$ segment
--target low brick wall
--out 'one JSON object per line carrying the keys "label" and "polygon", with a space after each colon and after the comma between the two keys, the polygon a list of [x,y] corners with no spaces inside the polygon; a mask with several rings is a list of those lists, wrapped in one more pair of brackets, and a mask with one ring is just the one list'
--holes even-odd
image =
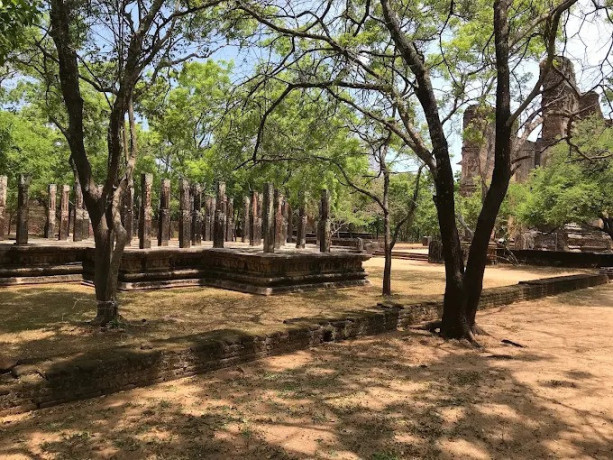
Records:
{"label": "low brick wall", "polygon": [[[287,330],[266,335],[251,335],[237,330],[221,330],[208,333],[153,342],[140,347],[130,346],[92,352],[72,357],[46,361],[19,364],[0,376],[0,413],[21,412],[75,400],[89,398],[202,373],[273,355],[291,352],[329,342],[388,332],[427,320],[437,319],[442,311],[442,298],[437,296],[431,301],[402,306],[381,304],[370,309],[336,317],[316,318],[299,318],[286,320]],[[484,309],[608,283],[606,274],[583,274],[522,282],[517,285],[484,290],[480,305]]]}
{"label": "low brick wall", "polygon": [[513,250],[512,252],[521,264],[558,267],[583,268],[591,268],[613,266],[613,253],[577,252],[554,251],[540,250]]}

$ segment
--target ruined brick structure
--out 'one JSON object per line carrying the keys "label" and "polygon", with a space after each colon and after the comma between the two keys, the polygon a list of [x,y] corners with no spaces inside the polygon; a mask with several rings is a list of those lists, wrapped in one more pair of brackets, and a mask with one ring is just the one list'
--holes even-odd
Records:
{"label": "ruined brick structure", "polygon": [[[539,166],[547,164],[548,154],[560,138],[567,136],[569,123],[595,116],[604,119],[598,93],[591,91],[582,93],[577,86],[573,64],[566,58],[557,56],[554,68],[544,80],[541,104],[541,136],[535,141],[519,137],[514,139],[512,157],[514,173],[512,180],[520,183],[527,180],[532,170]],[[464,132],[462,149],[460,193],[465,196],[471,194],[490,180],[494,165],[494,149],[495,133],[493,108],[474,104],[464,111],[463,126]],[[521,249],[541,248],[559,250],[606,251],[611,249],[611,241],[607,236],[576,225],[569,225],[553,234],[541,235],[536,232],[519,232],[515,238],[516,248]],[[612,120],[605,120],[610,125]]]}
{"label": "ruined brick structure", "polygon": [[[576,121],[593,116],[604,118],[600,105],[599,94],[593,91],[582,93],[577,86],[573,64],[566,57],[556,57],[555,67],[544,80],[541,107],[542,125],[541,136],[535,141],[518,137],[514,140],[513,157],[515,173],[512,179],[519,182],[526,181],[531,171],[538,166],[546,164],[548,149],[560,138],[566,136],[568,124],[571,117]],[[494,140],[495,136],[493,108],[474,105],[465,109],[463,121],[464,136],[462,150],[460,192],[465,195],[472,193],[479,185],[480,178],[490,180],[494,165]]]}

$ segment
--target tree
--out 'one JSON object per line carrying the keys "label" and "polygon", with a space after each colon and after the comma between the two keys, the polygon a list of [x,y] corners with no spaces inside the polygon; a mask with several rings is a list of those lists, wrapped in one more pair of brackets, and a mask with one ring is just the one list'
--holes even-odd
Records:
{"label": "tree", "polygon": [[[72,161],[82,189],[85,204],[91,220],[95,238],[95,267],[94,280],[97,303],[97,315],[92,324],[105,324],[118,318],[117,281],[121,259],[127,240],[127,233],[121,222],[120,212],[123,194],[131,182],[136,159],[136,140],[131,129],[130,148],[125,150],[123,136],[126,114],[130,115],[130,128],[134,128],[134,102],[138,97],[137,85],[145,78],[153,83],[160,72],[191,58],[206,56],[213,22],[204,15],[217,5],[219,1],[201,2],[194,4],[178,2],[169,7],[159,0],[145,2],[126,0],[115,2],[101,1],[85,2],[74,0],[49,0],[49,34],[56,49],[49,51],[40,40],[37,45],[47,59],[57,66],[60,92],[66,113],[66,121],[54,120],[68,141]],[[106,174],[99,189],[92,170],[91,159],[85,141],[84,121],[86,117],[82,88],[85,84],[105,96],[108,104],[106,140],[107,150]],[[190,38],[190,49],[186,49],[186,37]],[[203,37],[198,43],[194,37]]]}
{"label": "tree", "polygon": [[[613,128],[603,126],[603,120],[589,119],[578,124],[573,131],[572,140],[573,148],[568,149],[566,144],[558,144],[551,152],[546,166],[535,170],[525,188],[525,198],[517,208],[517,215],[521,223],[528,226],[551,230],[569,223],[578,223],[601,230],[613,239],[613,195],[610,190],[613,183]],[[593,225],[600,219],[600,225]]]}
{"label": "tree", "polygon": [[374,130],[367,128],[373,123],[367,119],[366,128],[362,126],[354,126],[352,130],[361,139],[363,148],[367,152],[360,154],[370,159],[371,169],[366,174],[358,175],[350,175],[341,163],[341,158],[346,157],[346,153],[339,158],[318,158],[324,161],[328,161],[335,165],[339,171],[342,183],[371,200],[376,206],[383,217],[384,251],[385,258],[382,288],[382,296],[391,296],[392,251],[397,241],[401,228],[412,223],[418,203],[423,165],[420,165],[414,179],[413,189],[409,195],[397,201],[403,202],[402,210],[398,209],[391,200],[392,181],[396,177],[395,166],[410,157],[405,147],[391,131],[377,132],[377,124]]}
{"label": "tree", "polygon": [[40,13],[40,1],[18,0],[10,0],[7,2],[0,2],[0,66],[4,65],[6,59],[12,50],[22,45],[25,38],[27,28],[35,23]]}
{"label": "tree", "polygon": [[[317,1],[296,6],[285,1],[254,2],[238,0],[236,5],[260,23],[279,45],[275,60],[267,68],[261,79],[282,82],[287,86],[280,98],[305,88],[318,88],[394,133],[414,152],[429,169],[435,188],[435,200],[445,262],[446,284],[441,332],[445,337],[474,339],[476,328],[475,317],[481,293],[490,236],[511,177],[511,139],[516,133],[516,123],[538,95],[543,79],[552,70],[561,20],[576,0],[536,2],[506,0],[466,2],[445,1],[415,2],[391,1]],[[454,184],[446,125],[462,107],[473,100],[495,100],[495,163],[491,182],[478,217],[466,264],[464,265],[456,219]],[[542,71],[535,84],[528,85],[523,64],[531,59],[538,61],[544,56]],[[258,161],[257,142],[252,161]],[[266,113],[273,112],[277,104],[272,103]]]}

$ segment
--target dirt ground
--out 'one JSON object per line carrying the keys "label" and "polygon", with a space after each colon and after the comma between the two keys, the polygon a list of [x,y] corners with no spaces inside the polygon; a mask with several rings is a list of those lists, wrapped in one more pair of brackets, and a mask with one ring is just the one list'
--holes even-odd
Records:
{"label": "dirt ground", "polygon": [[[322,290],[266,297],[204,287],[124,293],[120,295],[121,311],[124,321],[120,328],[111,332],[94,331],[85,323],[96,314],[93,288],[73,284],[0,288],[0,353],[21,360],[68,355],[89,350],[206,332],[218,329],[233,329],[251,333],[258,333],[284,329],[283,320],[296,317],[321,316],[371,307],[381,300],[380,292],[382,280],[383,258],[378,257],[365,262],[365,268],[370,274],[371,286],[329,290]],[[393,260],[393,278],[394,300],[405,303],[418,301],[430,295],[444,293],[444,266],[404,260]],[[517,281],[577,272],[550,268],[497,266],[487,268],[484,281],[485,287],[516,284]]]}
{"label": "dirt ground", "polygon": [[[149,458],[264,459],[307,458],[388,460],[410,458],[538,459],[543,458],[613,458],[613,344],[610,335],[613,324],[613,284],[549,298],[481,312],[477,320],[490,335],[480,337],[484,348],[479,351],[459,342],[447,342],[421,331],[412,330],[325,346],[311,350],[267,359],[238,367],[100,398],[0,419],[0,458],[105,458],[132,459]],[[522,348],[501,343],[504,338],[520,344]]]}

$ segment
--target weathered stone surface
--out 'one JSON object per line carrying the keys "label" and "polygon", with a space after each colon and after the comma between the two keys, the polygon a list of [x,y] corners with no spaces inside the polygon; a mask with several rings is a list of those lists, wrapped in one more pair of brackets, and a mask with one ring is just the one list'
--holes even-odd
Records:
{"label": "weathered stone surface", "polygon": [[263,246],[264,253],[273,253],[275,245],[274,204],[274,188],[272,183],[267,183],[264,188],[262,217],[263,221],[262,225],[263,241],[264,239]]}
{"label": "weathered stone surface", "polygon": [[303,193],[300,198],[300,202],[298,220],[298,224],[296,242],[296,248],[304,249],[306,245],[306,237],[307,223],[306,204],[308,195],[305,193]]}
{"label": "weathered stone surface", "polygon": [[242,222],[242,233],[241,240],[243,243],[247,242],[247,239],[250,239],[250,231],[251,233],[250,226],[250,199],[247,195],[243,199]]}
{"label": "weathered stone surface", "polygon": [[330,211],[330,195],[328,189],[323,189],[321,196],[320,214],[319,225],[319,240],[320,252],[330,252],[331,248],[331,234]]}
{"label": "weathered stone surface", "polygon": [[217,185],[217,196],[216,203],[217,207],[215,213],[213,243],[213,248],[223,248],[226,236],[226,222],[227,207],[226,186],[224,182],[219,182]]}
{"label": "weathered stone surface", "polygon": [[179,206],[180,210],[179,223],[179,248],[189,248],[191,244],[191,237],[190,233],[191,229],[191,218],[190,205],[191,203],[189,182],[185,179],[181,178],[179,182]]}
{"label": "weathered stone surface", "polygon": [[60,197],[60,220],[58,240],[67,240],[69,236],[69,210],[70,186],[65,184],[62,187],[62,193]]}
{"label": "weathered stone surface", "polygon": [[[369,259],[371,255],[342,251],[324,254],[303,252],[267,254],[227,249],[214,249],[192,248],[188,250],[166,249],[158,249],[152,250],[126,251],[122,258],[119,275],[120,289],[153,289],[178,286],[205,285],[264,295],[297,290],[327,287],[362,285],[367,283],[367,275],[362,266],[363,261]],[[89,280],[93,278],[94,256],[93,249],[86,249],[84,264],[84,279]]]}
{"label": "weathered stone surface", "polygon": [[260,242],[258,239],[258,193],[253,190],[251,198],[249,214],[249,238],[251,246],[256,246],[260,244]]}
{"label": "weathered stone surface", "polygon": [[74,203],[73,234],[73,241],[78,242],[83,240],[84,217],[83,196],[80,184],[78,181],[75,181],[73,189],[74,189]]}
{"label": "weathered stone surface", "polygon": [[258,214],[256,228],[257,232],[256,236],[256,240],[258,245],[262,243],[263,235],[263,199],[264,201],[263,193],[257,193],[257,210]]}
{"label": "weathered stone surface", "polygon": [[203,237],[205,241],[212,241],[213,230],[214,222],[214,218],[216,205],[214,197],[207,195],[205,197],[205,209],[204,216],[203,233]]}
{"label": "weathered stone surface", "polygon": [[171,185],[169,179],[164,179],[161,184],[159,209],[158,226],[158,246],[167,246],[170,239],[170,203]]}
{"label": "weathered stone surface", "polygon": [[30,176],[23,174],[19,175],[18,192],[17,215],[16,240],[16,245],[26,245],[28,242],[28,238],[29,198],[29,192]]}
{"label": "weathered stone surface", "polygon": [[234,200],[231,196],[227,200],[227,206],[226,229],[226,241],[230,242],[235,241],[235,230],[234,207]]}
{"label": "weathered stone surface", "polygon": [[284,216],[286,224],[285,231],[285,242],[291,243],[293,239],[293,233],[294,229],[293,220],[294,220],[293,211],[288,198],[285,202],[285,207]]}
{"label": "weathered stone surface", "polygon": [[48,187],[47,206],[46,215],[46,219],[44,232],[45,238],[55,238],[56,207],[56,202],[57,184],[49,184]]}
{"label": "weathered stone surface", "polygon": [[6,239],[7,233],[6,208],[7,190],[7,176],[3,175],[0,175],[0,241]]}
{"label": "weathered stone surface", "polygon": [[139,221],[139,249],[146,249],[151,248],[152,211],[152,195],[153,175],[148,173],[143,173],[141,176],[141,197]]}
{"label": "weathered stone surface", "polygon": [[202,189],[200,184],[193,184],[191,189],[192,199],[192,218],[191,237],[191,241],[193,245],[201,245],[202,235]]}
{"label": "weathered stone surface", "polygon": [[284,199],[283,195],[279,190],[275,190],[274,195],[274,249],[280,249],[285,241],[284,234],[284,222],[283,209]]}

